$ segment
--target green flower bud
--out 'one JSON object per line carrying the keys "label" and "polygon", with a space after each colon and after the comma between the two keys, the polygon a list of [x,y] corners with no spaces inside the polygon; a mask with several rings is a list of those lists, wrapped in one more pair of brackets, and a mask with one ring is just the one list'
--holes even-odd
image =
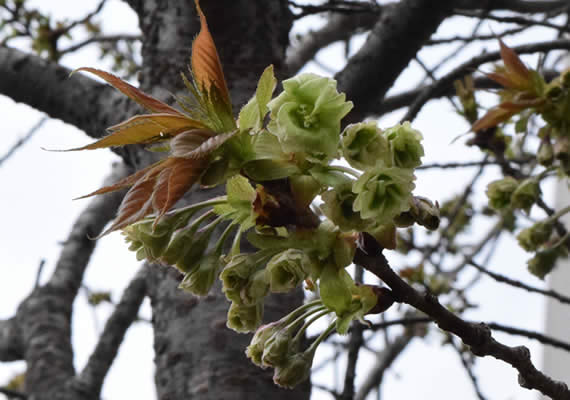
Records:
{"label": "green flower bud", "polygon": [[511,199],[511,203],[514,209],[522,209],[528,213],[533,204],[535,203],[541,193],[539,185],[537,181],[533,178],[529,178],[520,183],[519,185],[513,193]]}
{"label": "green flower bud", "polygon": [[321,197],[324,203],[321,205],[321,209],[324,214],[342,230],[346,231],[351,230],[355,230],[359,231],[364,229],[368,225],[367,222],[362,219],[359,212],[353,210],[354,202],[357,196],[356,194],[352,192],[352,183],[348,183],[337,187],[324,193]]}
{"label": "green flower bud", "polygon": [[240,304],[242,300],[240,293],[247,285],[250,279],[250,276],[256,271],[256,266],[252,261],[251,257],[247,254],[242,254],[244,253],[233,256],[220,275],[223,285],[222,289],[225,294],[227,299]]}
{"label": "green flower bud", "polygon": [[256,331],[250,343],[245,352],[247,357],[250,358],[253,363],[258,366],[264,368],[265,366],[262,362],[262,356],[268,340],[271,337],[279,330],[283,329],[283,324],[280,320],[269,324],[260,326]]}
{"label": "green flower bud", "polygon": [[288,329],[278,329],[266,342],[261,359],[263,367],[264,366],[276,367],[285,364],[286,361],[291,351],[292,343],[292,336]]}
{"label": "green flower bud", "polygon": [[553,147],[551,143],[550,139],[543,139],[539,148],[537,155],[537,159],[540,164],[547,167],[553,164],[554,158],[554,154]]}
{"label": "green flower bud", "polygon": [[372,219],[378,224],[384,224],[392,221],[395,216],[409,209],[409,202],[411,193],[415,186],[413,182],[414,178],[411,170],[398,168],[378,168],[364,173],[353,185],[353,191],[357,196],[354,202],[353,209],[360,212],[363,219]]}
{"label": "green flower bud", "polygon": [[506,208],[510,206],[511,202],[511,197],[513,193],[517,188],[518,184],[517,180],[511,177],[505,177],[505,178],[490,183],[487,187],[486,193],[489,200],[489,206],[496,210],[501,210]]}
{"label": "green flower bud", "polygon": [[554,269],[557,260],[560,254],[559,250],[556,248],[551,248],[543,251],[537,252],[534,257],[528,260],[527,264],[529,272],[541,279],[542,279]]}
{"label": "green flower bud", "polygon": [[409,122],[405,122],[401,126],[400,124],[388,129],[384,132],[384,136],[389,140],[392,149],[393,157],[393,165],[402,168],[414,168],[421,165],[421,158],[424,154],[424,150],[421,144],[422,136],[420,132],[412,128]]}
{"label": "green flower bud", "polygon": [[250,306],[241,305],[237,303],[233,302],[228,310],[227,319],[227,327],[239,333],[246,333],[254,331],[261,324],[263,313],[263,303],[260,302]]}
{"label": "green flower bud", "polygon": [[186,273],[185,277],[179,285],[179,288],[199,296],[206,296],[214,283],[221,265],[220,254],[207,254],[199,260],[197,267]]}
{"label": "green flower bud", "polygon": [[553,222],[538,222],[530,227],[523,230],[517,235],[517,239],[521,247],[527,251],[535,251],[542,245],[548,241],[552,233],[553,229]]}
{"label": "green flower bud", "polygon": [[364,170],[378,166],[388,167],[391,166],[391,159],[392,157],[388,141],[381,133],[381,132],[374,121],[366,122],[348,125],[341,135],[341,141],[343,156],[352,167]]}
{"label": "green flower bud", "polygon": [[303,251],[296,249],[288,249],[274,256],[268,263],[266,268],[271,292],[287,292],[296,287],[307,277],[311,269],[310,264],[311,262],[309,258]]}
{"label": "green flower bud", "polygon": [[153,227],[153,221],[141,221],[141,222],[128,226],[123,229],[123,235],[125,235],[125,240],[131,243],[128,250],[137,251],[142,247],[144,250],[145,258],[152,261],[160,257],[169,243],[171,234],[170,227],[162,221],[157,226]]}
{"label": "green flower bud", "polygon": [[312,74],[302,74],[282,82],[284,91],[268,104],[271,120],[267,129],[273,134],[278,137],[284,151],[290,153],[305,153],[313,159],[318,161],[335,157],[338,149],[340,129],[340,121],[353,107],[352,102],[345,102],[345,95],[337,93],[335,80]]}
{"label": "green flower bud", "polygon": [[267,294],[269,290],[269,284],[266,269],[261,269],[251,275],[249,280],[247,284],[241,291],[240,295],[243,305],[252,305],[262,300]]}
{"label": "green flower bud", "polygon": [[309,378],[315,352],[309,350],[304,352],[295,354],[288,358],[286,364],[275,368],[273,379],[276,384],[282,387],[291,389]]}

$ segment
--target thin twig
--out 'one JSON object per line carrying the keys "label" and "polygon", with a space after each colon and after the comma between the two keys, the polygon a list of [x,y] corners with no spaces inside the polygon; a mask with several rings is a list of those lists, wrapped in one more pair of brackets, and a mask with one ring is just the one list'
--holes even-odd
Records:
{"label": "thin twig", "polygon": [[481,272],[499,282],[507,284],[511,286],[523,289],[529,292],[542,294],[543,295],[557,300],[561,303],[566,304],[570,304],[570,298],[557,292],[553,290],[546,290],[531,286],[523,283],[523,282],[509,278],[503,275],[490,271],[477,263],[471,259],[468,262],[468,264],[474,267]]}
{"label": "thin twig", "polygon": [[15,143],[12,146],[0,159],[0,165],[6,161],[10,157],[22,146],[29,141],[32,137],[43,125],[49,118],[47,116],[43,116],[28,132]]}

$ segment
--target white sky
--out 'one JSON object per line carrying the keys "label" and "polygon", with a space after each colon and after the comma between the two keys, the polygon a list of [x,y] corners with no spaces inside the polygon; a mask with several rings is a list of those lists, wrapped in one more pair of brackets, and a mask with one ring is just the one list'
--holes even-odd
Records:
{"label": "white sky", "polygon": [[[5,189],[0,203],[4,211],[3,228],[0,232],[2,263],[0,270],[0,318],[9,318],[33,286],[40,261],[47,260],[42,275],[44,280],[49,277],[71,225],[88,200],[71,201],[75,197],[97,189],[110,170],[110,163],[118,158],[108,151],[60,153],[45,152],[39,148],[71,148],[90,142],[84,133],[59,121],[50,120],[39,130],[31,141],[0,167],[0,180]],[[386,375],[382,389],[383,398],[475,399],[471,384],[454,351],[440,345],[444,336],[433,328],[426,340],[415,339]],[[146,323],[138,323],[131,327],[103,388],[103,399],[136,398],[142,400],[154,399],[152,332]],[[468,314],[469,318],[496,322],[536,330],[542,327],[544,303],[542,297],[506,287],[484,277],[469,298],[481,307]],[[467,130],[465,122],[453,112],[448,102],[441,100],[426,106],[413,125],[424,133],[425,163],[480,159],[479,151],[465,147],[463,139],[450,144],[455,137]],[[134,255],[127,250],[119,233],[102,238],[87,270],[86,283],[92,290],[111,290],[115,302],[138,268]],[[76,353],[75,363],[78,370],[82,367],[96,343],[98,331],[113,308],[105,304],[92,311],[83,292],[74,304],[73,342]],[[537,394],[518,387],[515,370],[503,363],[488,357],[477,361],[476,368],[484,394],[493,399],[535,399]],[[476,171],[466,170],[428,173],[419,176],[415,193],[441,202],[460,192]],[[0,96],[0,113],[4,126],[4,139],[0,144],[0,156],[43,115],[26,106]],[[513,239],[504,234],[498,254],[490,264],[491,269],[535,285],[543,284],[526,272],[526,256],[517,247]],[[106,32],[137,32],[137,18],[121,0],[110,0],[104,10],[103,27]],[[78,18],[96,6],[96,0],[49,2],[34,0],[36,7],[50,11],[54,17]],[[98,51],[90,47],[64,59],[63,63],[68,67],[93,66],[109,70],[111,66],[98,60]],[[443,25],[436,36],[443,37],[470,32],[471,26],[466,19],[457,18]],[[540,365],[540,347],[534,342],[496,333],[498,339],[509,345],[525,345],[530,348],[535,365]],[[26,368],[23,362],[0,364],[0,385]],[[413,86],[420,76],[420,68],[413,67],[397,81],[395,92]],[[318,54],[319,61],[331,65],[338,64],[340,45],[334,45]],[[357,385],[366,375],[364,371],[374,363],[374,356],[366,351],[362,353]],[[329,385],[335,372],[327,368],[315,376],[317,382]],[[487,174],[478,185],[479,202],[484,201],[483,187],[495,177]],[[382,128],[399,121],[401,112],[379,121]],[[315,363],[330,356],[331,347],[322,346]],[[315,27],[319,19],[313,18],[297,29],[304,31],[310,26]],[[401,257],[389,254],[396,269],[403,267]],[[313,399],[329,399],[329,395],[315,389]],[[450,46],[441,46],[435,50],[438,56],[450,50]],[[480,236],[484,228],[476,227],[471,231],[474,238]],[[150,310],[146,301],[141,314],[149,318]],[[525,37],[526,41],[539,41],[539,33]],[[422,52],[423,60],[429,64],[435,60]],[[321,72],[317,66],[310,64],[306,70]],[[473,46],[473,55],[482,50]],[[389,312],[388,318],[397,314]]]}

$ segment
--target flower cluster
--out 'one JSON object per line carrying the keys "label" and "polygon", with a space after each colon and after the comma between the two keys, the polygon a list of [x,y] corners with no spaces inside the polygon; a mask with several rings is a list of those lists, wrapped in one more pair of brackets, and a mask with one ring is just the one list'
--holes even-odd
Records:
{"label": "flower cluster", "polygon": [[[84,69],[99,76],[151,111],[111,128],[110,135],[77,151],[137,143],[168,151],[168,157],[121,181],[92,193],[97,194],[130,187],[111,230],[121,229],[136,257],[175,266],[184,276],[179,287],[198,296],[205,296],[219,278],[224,295],[231,303],[227,316],[227,326],[238,332],[257,332],[246,352],[255,364],[275,368],[275,383],[291,388],[308,377],[316,347],[332,330],[345,335],[353,319],[362,321],[366,314],[383,312],[394,302],[389,289],[355,283],[346,269],[353,261],[358,241],[366,231],[384,247],[395,249],[396,227],[416,223],[435,230],[439,223],[439,207],[427,199],[413,196],[415,168],[419,166],[424,153],[421,134],[406,123],[381,131],[373,121],[351,124],[341,131],[341,120],[354,107],[337,88],[336,80],[312,74],[302,74],[283,82],[283,91],[273,98],[277,82],[271,65],[263,72],[254,95],[241,110],[237,119],[233,118],[231,100],[216,50],[201,11],[197,3],[202,28],[193,45],[192,80],[184,79],[190,95],[177,98],[182,112],[101,71]],[[306,304],[278,321],[262,326],[265,297],[272,293],[287,293],[304,285],[319,299]],[[196,183],[207,186],[226,183],[226,195],[170,211],[176,202]],[[333,317],[330,326],[308,349],[302,351],[300,340],[309,325],[327,315]],[[241,237],[246,237],[255,250],[242,252]]]}

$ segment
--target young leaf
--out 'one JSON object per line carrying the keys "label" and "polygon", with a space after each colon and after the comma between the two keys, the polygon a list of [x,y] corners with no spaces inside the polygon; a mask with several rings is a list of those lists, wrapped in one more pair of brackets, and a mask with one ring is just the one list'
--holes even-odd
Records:
{"label": "young leaf", "polygon": [[74,200],[82,199],[96,195],[99,195],[119,190],[128,187],[132,186],[140,179],[150,171],[155,168],[166,160],[161,160],[130,175],[120,180],[112,185],[106,186],[88,194],[75,198]]}
{"label": "young leaf", "polygon": [[74,72],[81,71],[85,71],[94,74],[104,80],[130,98],[151,112],[178,115],[182,115],[179,111],[159,100],[143,92],[112,74],[93,68],[87,67],[83,67],[75,70]]}
{"label": "young leaf", "polygon": [[196,7],[200,20],[201,28],[199,33],[192,45],[192,56],[191,61],[193,74],[200,89],[206,92],[211,92],[212,86],[216,88],[223,101],[229,105],[231,102],[222,67],[217,50],[212,37],[209,31],[206,19],[199,5],[199,0],[195,0]]}
{"label": "young leaf", "polygon": [[191,187],[199,178],[207,164],[207,160],[203,159],[189,159],[172,157],[167,159],[165,165],[167,165],[158,175],[152,196],[152,204],[154,211],[158,214],[153,225],[156,225],[159,220]]}
{"label": "young leaf", "polygon": [[148,115],[138,115],[107,129],[113,133],[91,144],[81,147],[67,150],[67,151],[88,150],[117,146],[146,143],[167,139],[185,130],[202,127],[201,123],[188,118],[182,115],[164,114],[150,114]]}
{"label": "young leaf", "polygon": [[[191,159],[197,159],[205,157],[214,151],[235,135],[239,131],[235,131],[221,134],[211,137],[198,144],[196,140],[192,138],[181,138],[177,141],[176,146],[172,145],[173,155]],[[196,143],[197,146],[193,147]]]}
{"label": "young leaf", "polygon": [[277,83],[273,70],[273,65],[269,65],[264,71],[258,83],[255,95],[250,100],[241,110],[239,116],[239,126],[242,131],[254,128],[257,130],[261,129],[264,118],[268,111],[267,105],[271,99]]}
{"label": "young leaf", "polygon": [[519,88],[524,89],[529,85],[530,81],[530,72],[516,53],[510,48],[501,40],[499,40],[500,46],[500,51],[501,57],[509,73],[509,77],[511,81],[515,83]]}

